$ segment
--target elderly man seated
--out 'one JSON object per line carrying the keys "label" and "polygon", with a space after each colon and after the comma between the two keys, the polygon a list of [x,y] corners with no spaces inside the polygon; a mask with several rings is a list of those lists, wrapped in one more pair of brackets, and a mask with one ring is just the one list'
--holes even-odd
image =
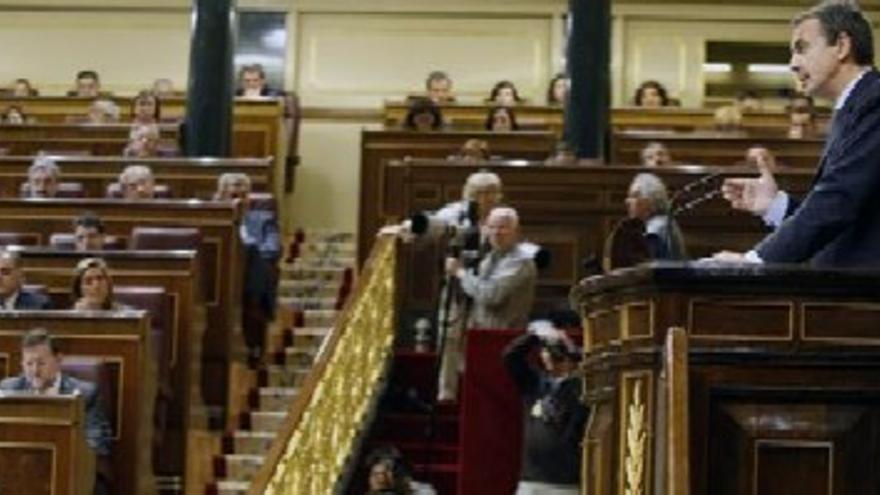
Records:
{"label": "elderly man seated", "polygon": [[53,158],[46,156],[37,156],[28,170],[28,184],[27,193],[28,197],[38,197],[49,198],[56,197],[59,189],[61,171]]}
{"label": "elderly man seated", "polygon": [[651,259],[681,259],[685,257],[685,248],[682,234],[677,224],[669,214],[670,203],[666,187],[660,178],[655,175],[647,173],[637,174],[631,183],[626,200],[625,199],[629,220],[637,220],[644,223],[644,239],[647,245],[648,255]]}
{"label": "elderly man seated", "polygon": [[123,170],[119,177],[119,182],[122,192],[124,198],[130,200],[140,200],[153,199],[155,195],[154,191],[155,183],[152,171],[149,167],[142,165],[130,165]]}
{"label": "elderly man seated", "polygon": [[85,403],[85,436],[88,444],[98,457],[97,468],[97,475],[94,494],[109,494],[110,471],[109,466],[113,434],[102,403],[98,388],[95,384],[77,379],[62,372],[61,367],[62,356],[55,342],[44,329],[33,329],[24,334],[21,345],[22,359],[21,358],[22,374],[18,376],[4,379],[0,384],[0,391],[9,392],[25,392],[47,395],[81,395]]}
{"label": "elderly man seated", "polygon": [[281,252],[281,248],[277,218],[273,211],[249,209],[249,194],[251,190],[251,182],[249,177],[242,173],[224,173],[218,179],[218,188],[214,198],[218,200],[240,200],[245,210],[240,235],[246,250],[246,265],[244,291],[244,332],[246,344],[249,349],[251,364],[255,364],[261,358],[264,345],[266,325],[274,316],[275,307],[276,281],[275,269]]}

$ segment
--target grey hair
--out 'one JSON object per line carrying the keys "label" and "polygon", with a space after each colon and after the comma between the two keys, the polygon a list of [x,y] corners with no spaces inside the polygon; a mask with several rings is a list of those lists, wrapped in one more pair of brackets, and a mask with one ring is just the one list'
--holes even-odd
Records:
{"label": "grey hair", "polygon": [[481,171],[469,175],[462,189],[462,198],[465,200],[475,200],[477,192],[485,189],[489,187],[494,186],[500,191],[502,187],[502,183],[500,178],[496,173]]}
{"label": "grey hair", "polygon": [[46,172],[57,180],[60,176],[61,172],[59,167],[54,159],[48,156],[42,155],[36,157],[28,170],[28,176],[29,178],[39,172]]}
{"label": "grey hair", "polygon": [[152,171],[148,166],[142,165],[128,165],[121,173],[119,177],[119,183],[123,184],[139,179],[137,178],[145,177],[152,181],[154,180]]}
{"label": "grey hair", "polygon": [[247,174],[243,173],[233,173],[229,172],[227,173],[223,173],[218,179],[218,191],[221,191],[226,188],[228,184],[239,180],[244,181],[247,185],[249,190],[251,187],[251,179]]}
{"label": "grey hair", "polygon": [[668,211],[670,204],[667,189],[662,180],[654,174],[646,173],[640,173],[631,181],[630,190],[634,189],[638,191],[642,197],[649,199],[652,205],[655,213],[664,213]]}
{"label": "grey hair", "polygon": [[21,269],[21,256],[19,252],[8,249],[0,249],[0,260],[8,260],[12,264],[13,268],[17,269]]}
{"label": "grey hair", "polygon": [[519,227],[519,216],[517,212],[514,208],[508,207],[497,207],[493,208],[489,214],[488,218],[496,217],[505,218],[511,220],[514,227]]}
{"label": "grey hair", "polygon": [[111,119],[115,121],[119,120],[120,114],[120,109],[113,101],[104,99],[93,100],[91,107],[93,109],[98,110],[103,114],[107,116]]}
{"label": "grey hair", "polygon": [[874,48],[872,31],[870,22],[865,18],[857,2],[853,0],[825,0],[812,8],[796,15],[791,22],[795,27],[807,20],[814,19],[819,22],[824,36],[828,44],[836,43],[842,33],[846,33],[851,40],[852,45],[851,49],[854,62],[860,66],[873,65],[874,61]]}

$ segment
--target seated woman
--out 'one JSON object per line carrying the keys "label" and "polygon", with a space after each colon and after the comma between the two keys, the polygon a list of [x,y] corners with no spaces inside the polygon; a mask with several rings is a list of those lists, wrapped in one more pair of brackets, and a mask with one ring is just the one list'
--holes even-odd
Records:
{"label": "seated woman", "polygon": [[495,84],[486,103],[488,103],[503,106],[512,106],[520,103],[524,100],[521,99],[515,86],[511,81],[503,80]]}
{"label": "seated woman", "polygon": [[116,310],[129,309],[129,307],[114,300],[112,279],[106,262],[100,258],[85,258],[78,263],[75,269],[71,290],[74,310]]}
{"label": "seated woman", "polygon": [[666,88],[660,82],[653,80],[648,80],[639,85],[634,96],[634,102],[635,106],[649,108],[656,108],[670,106],[670,101]]}
{"label": "seated woman", "polygon": [[149,90],[141,90],[135,97],[131,103],[132,124],[155,124],[161,121],[161,103],[159,98]]}
{"label": "seated woman", "polygon": [[441,111],[433,101],[425,98],[414,99],[410,105],[403,125],[405,129],[422,132],[435,131],[443,128],[443,119]]}
{"label": "seated woman", "polygon": [[570,79],[565,74],[559,73],[552,78],[547,89],[546,99],[549,106],[558,106],[563,105],[566,103],[570,87]]}
{"label": "seated woman", "polygon": [[627,197],[625,201],[629,220],[642,222],[644,226],[643,234],[649,259],[682,259],[686,256],[682,233],[676,222],[670,216],[670,203],[666,187],[660,178],[653,174],[641,173],[634,178],[630,185]]}
{"label": "seated woman", "polygon": [[32,86],[29,80],[25,78],[19,78],[14,81],[13,86],[11,92],[11,96],[18,98],[26,98],[38,96],[38,92]]}
{"label": "seated woman", "polygon": [[515,114],[511,108],[503,106],[497,106],[489,109],[486,120],[484,124],[484,128],[489,131],[498,132],[506,132],[519,130],[519,126],[516,120]]}

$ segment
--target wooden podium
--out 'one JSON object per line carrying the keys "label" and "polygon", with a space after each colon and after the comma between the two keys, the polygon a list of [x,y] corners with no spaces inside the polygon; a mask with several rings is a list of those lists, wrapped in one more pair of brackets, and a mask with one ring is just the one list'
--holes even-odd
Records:
{"label": "wooden podium", "polygon": [[836,271],[780,266],[663,263],[616,271],[609,275],[582,280],[572,291],[571,301],[580,310],[585,330],[585,399],[593,410],[584,439],[583,493],[593,495],[616,494],[797,495],[880,494],[880,271]]}
{"label": "wooden podium", "polygon": [[0,395],[0,493],[42,495],[91,495],[95,477],[95,456],[86,443],[84,425],[86,421],[83,400],[78,396],[39,396],[28,394]]}

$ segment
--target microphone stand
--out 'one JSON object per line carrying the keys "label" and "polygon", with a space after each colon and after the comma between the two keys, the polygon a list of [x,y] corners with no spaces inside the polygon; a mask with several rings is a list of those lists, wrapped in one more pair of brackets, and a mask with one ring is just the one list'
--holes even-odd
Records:
{"label": "microphone stand", "polygon": [[[717,187],[711,187],[711,183],[724,175],[720,172],[716,172],[704,176],[694,181],[688,183],[673,195],[670,201],[669,206],[666,212],[666,222],[665,243],[671,259],[673,253],[674,241],[673,237],[675,225],[675,218],[680,214],[696,207],[708,201],[721,194],[721,189]],[[708,189],[697,196],[681,203],[685,195],[696,189]],[[682,256],[681,251],[676,254],[676,259]]]}

